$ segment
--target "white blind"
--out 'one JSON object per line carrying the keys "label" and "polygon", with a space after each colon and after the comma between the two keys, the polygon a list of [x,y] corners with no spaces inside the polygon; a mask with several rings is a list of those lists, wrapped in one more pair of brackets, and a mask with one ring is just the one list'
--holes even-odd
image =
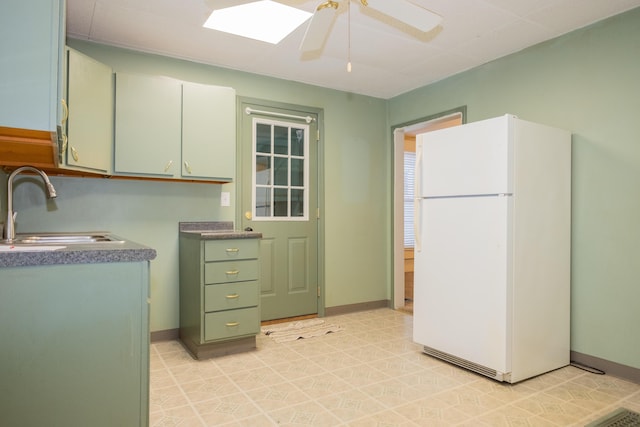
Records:
{"label": "white blind", "polygon": [[415,160],[416,156],[415,152],[404,152],[404,248],[414,248],[414,188]]}

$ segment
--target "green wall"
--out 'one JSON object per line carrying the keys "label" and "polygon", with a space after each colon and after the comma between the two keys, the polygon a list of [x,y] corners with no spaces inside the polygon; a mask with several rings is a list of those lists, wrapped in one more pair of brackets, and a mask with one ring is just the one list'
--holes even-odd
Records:
{"label": "green wall", "polygon": [[[235,87],[239,96],[324,108],[325,121],[323,125],[325,253],[326,307],[389,299],[391,294],[391,154],[390,127],[466,104],[469,122],[507,113],[573,131],[572,350],[640,369],[640,341],[635,330],[640,324],[640,286],[637,281],[640,276],[640,119],[640,8],[596,24],[387,101],[172,59],[72,40],[69,45],[119,70],[172,76],[180,79]],[[234,207],[220,208],[220,191],[233,191],[233,184],[220,185],[60,178],[53,178],[59,195],[55,203],[46,203],[42,189],[26,182],[17,186],[15,203],[19,230],[60,230],[107,229],[158,249],[158,258],[152,262],[152,330],[172,329],[178,326],[177,222],[189,220],[235,219]]]}
{"label": "green wall", "polygon": [[463,105],[467,106],[469,122],[509,113],[525,119],[564,128],[573,131],[572,187],[572,281],[571,350],[630,366],[640,368],[640,340],[637,335],[640,321],[640,130],[640,7],[631,11],[433,84],[388,100],[390,124],[398,124]]}
{"label": "green wall", "polygon": [[[240,96],[315,107],[324,109],[323,146],[325,171],[323,184],[326,191],[322,211],[325,228],[325,307],[389,299],[390,195],[389,189],[390,175],[388,161],[390,150],[386,140],[387,129],[385,100],[362,96],[158,56],[139,53],[76,40],[67,40],[70,46],[120,71],[165,75],[184,80],[233,87]],[[34,184],[23,183],[16,186],[14,206],[18,213],[18,231],[39,231],[105,229],[156,249],[159,257],[151,263],[151,331],[178,328],[178,221],[235,220],[234,202],[228,209],[220,207],[220,191],[234,192],[234,184],[203,184],[68,178],[52,178],[58,194],[56,201],[46,204],[43,190]],[[2,185],[0,195],[6,191]]]}

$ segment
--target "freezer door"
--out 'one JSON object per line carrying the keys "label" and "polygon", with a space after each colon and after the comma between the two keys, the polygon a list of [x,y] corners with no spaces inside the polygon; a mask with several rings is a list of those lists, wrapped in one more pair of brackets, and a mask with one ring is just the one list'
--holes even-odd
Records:
{"label": "freezer door", "polygon": [[502,373],[510,372],[509,309],[510,245],[508,241],[508,228],[512,196],[487,197],[424,199],[422,205],[423,251],[415,253],[414,276],[414,341],[465,360],[490,368]]}
{"label": "freezer door", "polygon": [[504,116],[418,135],[416,149],[416,190],[418,197],[512,193],[509,180],[510,163],[509,122],[516,119],[512,116]]}

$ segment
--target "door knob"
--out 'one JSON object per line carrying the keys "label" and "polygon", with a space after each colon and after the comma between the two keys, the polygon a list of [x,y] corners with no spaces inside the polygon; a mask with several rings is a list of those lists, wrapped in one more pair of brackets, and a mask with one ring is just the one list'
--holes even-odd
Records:
{"label": "door knob", "polygon": [[246,211],[244,215],[247,220],[251,220],[252,218],[252,213],[250,211]]}

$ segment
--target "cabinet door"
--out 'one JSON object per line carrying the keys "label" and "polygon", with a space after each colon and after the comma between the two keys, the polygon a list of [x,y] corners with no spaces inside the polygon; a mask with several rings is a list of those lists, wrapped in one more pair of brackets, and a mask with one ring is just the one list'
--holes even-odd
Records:
{"label": "cabinet door", "polygon": [[111,68],[72,49],[68,49],[67,74],[68,78],[67,91],[67,99],[69,111],[67,135],[68,139],[66,146],[65,160],[66,166],[75,169],[85,169],[110,174],[112,169],[113,155],[113,111],[114,101],[113,74]]}
{"label": "cabinet door", "polygon": [[231,88],[196,84],[184,82],[183,87],[182,170],[182,177],[197,179],[215,179],[221,181],[233,181],[235,174],[236,132],[235,90]]}
{"label": "cabinet door", "polygon": [[0,99],[0,126],[49,131],[55,131],[59,120],[58,114],[62,88],[62,63],[64,51],[64,0],[3,0],[0,15]]}
{"label": "cabinet door", "polygon": [[0,376],[3,390],[0,402],[0,424],[4,426],[80,426],[103,427],[148,425],[149,349],[148,298],[148,263],[131,262],[0,268],[0,341],[4,344],[0,356]]}
{"label": "cabinet door", "polygon": [[115,173],[165,177],[171,178],[179,176],[181,132],[181,85],[179,81],[168,78],[120,73],[116,73],[115,143],[115,160],[114,169]]}

